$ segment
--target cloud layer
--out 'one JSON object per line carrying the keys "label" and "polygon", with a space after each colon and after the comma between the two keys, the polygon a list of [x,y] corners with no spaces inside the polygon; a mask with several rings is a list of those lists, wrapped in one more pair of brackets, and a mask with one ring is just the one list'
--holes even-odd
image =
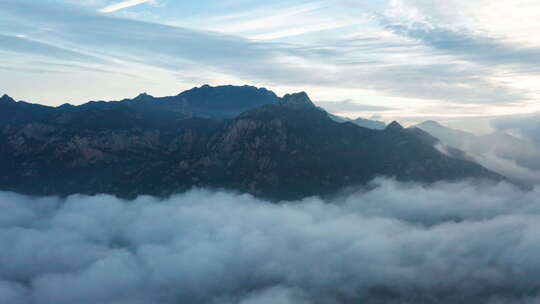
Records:
{"label": "cloud layer", "polygon": [[196,190],[164,200],[146,196],[129,202],[105,195],[92,197],[72,196],[66,199],[29,197],[8,193],[0,193],[0,205],[3,211],[0,215],[0,303],[37,303],[241,303],[246,304],[281,303],[531,303],[538,300],[540,263],[537,258],[540,253],[540,223],[539,188],[527,193],[506,184],[477,186],[464,182],[454,184],[442,183],[429,188],[377,179],[375,188],[357,189],[327,202],[317,198],[274,205],[246,195]]}
{"label": "cloud layer", "polygon": [[[145,0],[109,1],[52,0],[47,2],[27,0],[2,0],[0,6],[0,70],[9,71],[0,77],[7,93],[20,99],[58,105],[68,102],[77,104],[91,100],[113,100],[135,95],[142,90],[157,95],[173,95],[184,89],[203,84],[250,84],[271,88],[281,95],[293,91],[307,90],[317,100],[327,101],[352,99],[365,106],[395,109],[384,113],[384,119],[389,120],[424,115],[456,117],[474,114],[493,115],[520,113],[525,106],[529,112],[537,109],[531,102],[538,97],[537,79],[540,74],[537,65],[539,44],[530,43],[534,38],[534,30],[523,39],[513,39],[524,34],[522,27],[513,27],[510,34],[503,28],[484,29],[484,25],[504,20],[515,26],[523,23],[505,18],[478,23],[470,21],[484,18],[485,8],[493,5],[482,0],[481,5],[470,1],[456,0],[435,3],[431,1],[315,1],[279,0],[273,4],[257,1],[149,1]],[[519,8],[515,15],[524,17],[538,5],[501,1],[504,11]],[[369,110],[351,109],[338,114],[353,116],[364,115]],[[538,23],[536,16],[525,27],[533,30]],[[342,106],[338,104],[331,107],[339,110]],[[449,12],[464,11],[458,15]],[[47,77],[46,85],[41,79]]]}

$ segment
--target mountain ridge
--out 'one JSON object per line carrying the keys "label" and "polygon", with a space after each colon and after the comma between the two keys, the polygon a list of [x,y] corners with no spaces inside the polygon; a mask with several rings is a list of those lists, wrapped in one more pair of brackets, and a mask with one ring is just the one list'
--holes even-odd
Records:
{"label": "mountain ridge", "polygon": [[477,162],[493,171],[512,179],[522,184],[533,184],[540,180],[540,156],[540,149],[533,143],[504,132],[498,131],[482,135],[477,135],[468,132],[447,127],[439,123],[431,121],[426,121],[415,126],[422,129],[440,140],[440,148],[454,154],[456,150],[462,154],[462,158],[468,159]]}
{"label": "mountain ridge", "polygon": [[[195,94],[208,104],[219,104],[230,110],[227,115],[219,108],[214,112],[187,112],[172,110],[167,107],[151,107],[148,103],[160,103],[144,95],[136,102],[91,102],[78,106],[65,106],[32,120],[30,112],[17,123],[3,122],[0,112],[0,165],[8,170],[0,171],[0,189],[38,195],[56,195],[109,193],[124,197],[132,197],[143,194],[168,195],[195,187],[225,188],[276,200],[300,199],[307,196],[332,194],[345,187],[364,184],[378,176],[388,176],[405,181],[430,182],[468,178],[487,178],[500,181],[502,177],[476,164],[444,155],[434,148],[432,138],[416,129],[404,128],[395,121],[382,131],[363,128],[351,122],[339,123],[331,119],[326,111],[316,107],[305,92],[290,94],[276,100],[275,94],[246,87],[232,87],[233,91],[245,94],[238,97],[238,104],[219,88],[207,86]],[[254,100],[252,107],[231,118],[227,116],[249,104],[254,92],[262,95],[261,100]]]}

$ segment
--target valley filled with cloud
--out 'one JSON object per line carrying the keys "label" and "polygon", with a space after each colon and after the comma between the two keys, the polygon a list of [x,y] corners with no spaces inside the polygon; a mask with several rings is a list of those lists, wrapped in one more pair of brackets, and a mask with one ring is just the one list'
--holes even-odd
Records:
{"label": "valley filled with cloud", "polygon": [[270,203],[242,194],[200,189],[162,199],[144,196],[128,202],[111,196],[32,197],[4,192],[0,195],[0,302],[13,304],[40,303],[238,303],[248,304],[275,303],[462,303],[533,303],[539,300],[540,241],[540,188],[526,191],[506,183],[489,184],[466,181],[455,183],[439,183],[428,186],[377,178],[369,186],[351,189],[329,199],[311,198],[292,202]]}

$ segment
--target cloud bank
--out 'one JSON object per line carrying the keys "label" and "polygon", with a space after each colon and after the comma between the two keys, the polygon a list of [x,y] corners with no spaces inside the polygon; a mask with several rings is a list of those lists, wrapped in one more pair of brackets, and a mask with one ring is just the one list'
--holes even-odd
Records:
{"label": "cloud bank", "polygon": [[106,195],[59,198],[34,198],[0,191],[0,302],[16,304],[37,303],[239,303],[246,304],[279,303],[531,303],[539,300],[540,285],[538,256],[540,252],[540,189],[525,192],[506,184],[475,186],[467,182],[437,184],[430,188],[376,179],[374,188],[351,191],[330,201],[312,198],[301,201],[272,204],[244,195],[202,190],[195,190],[163,200],[150,197],[140,197],[133,201],[125,201]]}
{"label": "cloud bank", "polygon": [[508,116],[503,118],[498,119],[493,122],[493,126],[498,130],[514,132],[519,136],[526,139],[530,140],[536,144],[536,145],[540,146],[540,133],[538,132],[540,129],[540,113],[531,113],[533,114]]}

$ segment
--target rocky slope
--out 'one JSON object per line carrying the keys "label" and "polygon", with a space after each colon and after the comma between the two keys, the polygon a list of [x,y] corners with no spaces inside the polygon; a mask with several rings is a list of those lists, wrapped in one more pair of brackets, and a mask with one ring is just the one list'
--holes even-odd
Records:
{"label": "rocky slope", "polygon": [[[329,194],[347,186],[362,184],[380,175],[423,182],[474,177],[497,179],[501,177],[474,163],[446,156],[433,147],[437,139],[418,129],[404,129],[396,122],[381,130],[373,130],[361,127],[349,122],[339,124],[328,117],[328,113],[316,107],[305,93],[292,94],[279,98],[269,91],[247,87],[205,87],[177,95],[183,97],[184,110],[173,110],[178,104],[178,98],[159,100],[144,96],[119,102],[93,102],[77,107],[68,105],[52,108],[11,101],[5,96],[0,103],[0,189],[32,194],[63,195],[74,193],[112,193],[126,198],[142,194],[165,195],[195,187],[225,188],[274,199],[296,199],[307,196]],[[204,94],[192,96],[198,90],[203,90]]]}

